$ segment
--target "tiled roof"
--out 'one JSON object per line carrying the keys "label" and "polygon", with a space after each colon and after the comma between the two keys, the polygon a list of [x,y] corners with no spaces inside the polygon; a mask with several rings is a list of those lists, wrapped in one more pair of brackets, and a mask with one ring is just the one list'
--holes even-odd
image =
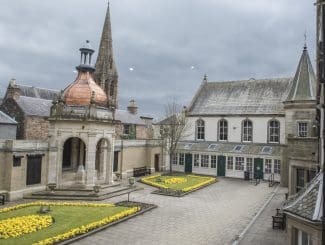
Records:
{"label": "tiled roof", "polygon": [[115,119],[120,121],[124,124],[132,124],[141,125],[145,125],[145,123],[140,117],[138,114],[133,114],[126,110],[122,110],[118,109],[115,113]]}
{"label": "tiled roof", "polygon": [[321,222],[322,212],[323,198],[322,191],[323,177],[323,173],[319,173],[307,186],[294,196],[290,198],[284,206],[283,211],[289,214],[293,214],[311,221]]}
{"label": "tiled roof", "polygon": [[56,99],[60,92],[59,90],[50,89],[34,87],[25,85],[21,85],[17,84],[17,85],[21,91],[21,94],[22,96],[31,97],[49,100],[52,100]]}
{"label": "tiled roof", "polygon": [[221,115],[264,114],[284,114],[283,102],[287,97],[289,90],[291,78],[279,78],[277,79],[264,79],[256,80],[254,79],[238,81],[216,82],[206,82],[202,84],[199,90],[196,94],[189,107],[189,115]]}
{"label": "tiled roof", "polygon": [[1,110],[0,113],[0,124],[17,124],[17,122],[9,116],[3,112]]}
{"label": "tiled roof", "polygon": [[17,103],[26,115],[31,115],[35,116],[48,117],[50,114],[50,109],[52,105],[52,100],[40,99],[42,98],[36,98],[24,96],[20,96],[16,101]]}
{"label": "tiled roof", "polygon": [[292,87],[291,88],[288,96],[287,101],[304,100],[315,100],[316,98],[316,79],[310,59],[308,53],[307,48],[305,47],[302,54],[295,76],[292,83]]}
{"label": "tiled roof", "polygon": [[[259,155],[268,156],[280,156],[283,148],[279,145],[252,144],[239,143],[217,142],[205,142],[187,141],[185,142],[180,142],[177,146],[177,151],[189,151],[193,152],[195,151],[200,152],[223,153],[230,153],[235,155],[238,154]],[[262,152],[264,146],[269,146],[273,148],[268,153]],[[240,151],[236,151],[234,147],[239,146],[243,146]],[[211,145],[215,145],[212,148]]]}

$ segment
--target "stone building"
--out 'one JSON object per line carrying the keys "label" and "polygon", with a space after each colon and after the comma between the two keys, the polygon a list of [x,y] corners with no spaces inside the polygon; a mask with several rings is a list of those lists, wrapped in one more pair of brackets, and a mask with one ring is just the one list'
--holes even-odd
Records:
{"label": "stone building", "polygon": [[287,231],[289,244],[309,244],[318,245],[322,244],[322,229],[323,231],[322,222],[323,213],[322,211],[324,203],[323,188],[323,172],[316,174],[316,177],[295,195],[291,196],[284,205],[283,210],[286,215]]}
{"label": "stone building", "polygon": [[47,140],[48,137],[49,123],[47,119],[49,117],[50,107],[52,104],[52,100],[56,98],[59,92],[55,90],[40,88],[29,86],[21,85],[17,84],[15,79],[12,79],[9,83],[5,96],[0,106],[0,110],[1,110],[17,121],[17,139],[32,140]]}
{"label": "stone building", "polygon": [[125,178],[133,175],[133,167],[146,167],[154,171],[154,164],[161,165],[161,146],[158,141],[152,140],[152,118],[147,116],[141,116],[134,100],[131,100],[127,110],[118,109],[117,96],[118,77],[113,56],[111,30],[108,7],[97,60],[95,67],[93,67],[91,61],[94,51],[87,42],[85,46],[81,48],[81,64],[77,67],[78,75],[75,81],[62,91],[31,87],[17,84],[15,80],[11,80],[1,106],[2,110],[17,121],[17,140],[11,139],[0,139],[0,159],[6,159],[0,165],[0,189],[8,191],[8,199],[13,200],[22,198],[24,194],[45,189],[48,183],[55,183],[61,187],[72,185],[80,187],[85,187],[97,184],[110,184],[115,180],[117,174]]}
{"label": "stone building", "polygon": [[97,184],[112,183],[113,179],[111,164],[113,157],[114,142],[115,138],[114,133],[114,125],[113,110],[108,107],[108,97],[102,88],[96,84],[93,78],[94,67],[91,64],[91,58],[94,51],[88,44],[80,49],[81,53],[81,64],[77,67],[78,75],[75,81],[66,88],[60,96],[58,100],[54,100],[49,119],[50,123],[50,133],[49,173],[49,177],[48,181],[59,185],[59,186],[71,184],[92,185]]}
{"label": "stone building", "polygon": [[283,186],[288,186],[288,181],[292,182],[290,192],[294,193],[312,179],[312,175],[318,170],[316,162],[317,152],[317,143],[315,91],[316,82],[315,77],[306,47],[304,48],[295,76],[291,78],[273,79],[251,79],[242,81],[208,82],[206,75],[187,110],[187,115],[191,130],[191,134],[178,145],[177,151],[172,160],[174,170],[204,174],[240,178],[244,178],[245,171],[248,178],[261,178],[266,180],[271,178],[282,183]]}
{"label": "stone building", "polygon": [[17,123],[17,122],[6,114],[1,111],[0,112],[0,139],[16,139]]}

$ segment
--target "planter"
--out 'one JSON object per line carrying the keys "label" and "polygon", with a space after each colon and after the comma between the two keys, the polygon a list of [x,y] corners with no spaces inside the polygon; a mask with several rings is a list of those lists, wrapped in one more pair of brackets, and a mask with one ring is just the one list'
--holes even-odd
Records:
{"label": "planter", "polygon": [[95,193],[99,193],[99,192],[101,188],[99,185],[95,185],[93,188],[93,189]]}
{"label": "planter", "polygon": [[50,183],[48,184],[47,185],[47,186],[52,194],[53,192],[54,194],[54,191],[56,187],[56,183]]}
{"label": "planter", "polygon": [[133,177],[131,177],[127,180],[129,181],[129,185],[132,186],[135,184],[135,178]]}

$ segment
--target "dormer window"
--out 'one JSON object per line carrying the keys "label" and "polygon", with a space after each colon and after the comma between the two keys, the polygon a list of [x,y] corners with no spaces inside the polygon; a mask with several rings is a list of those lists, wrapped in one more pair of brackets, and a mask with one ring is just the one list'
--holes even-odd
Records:
{"label": "dormer window", "polygon": [[208,149],[212,150],[216,150],[218,146],[218,144],[210,144],[208,147]]}
{"label": "dormer window", "polygon": [[244,147],[244,145],[237,145],[232,149],[234,150],[232,151],[241,152]]}
{"label": "dormer window", "polygon": [[308,123],[306,122],[298,122],[298,137],[307,137],[308,135]]}

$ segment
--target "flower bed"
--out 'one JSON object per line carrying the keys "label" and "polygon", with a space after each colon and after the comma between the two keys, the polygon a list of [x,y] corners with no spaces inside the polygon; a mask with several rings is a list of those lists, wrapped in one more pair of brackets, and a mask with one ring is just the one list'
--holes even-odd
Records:
{"label": "flower bed", "polygon": [[[0,244],[35,244],[39,245],[50,244],[54,244],[81,235],[109,224],[134,214],[140,211],[141,206],[126,206],[102,203],[63,202],[33,202],[31,203],[21,204],[6,208],[0,209]],[[50,208],[49,213],[43,215],[34,213],[39,212],[40,208],[45,206]]]}
{"label": "flower bed", "polygon": [[51,225],[53,221],[53,218],[49,215],[26,215],[28,216],[23,216],[19,217],[11,218],[5,220],[1,220],[0,223],[0,239],[6,239],[14,237],[22,236],[22,235],[37,231],[47,227]]}
{"label": "flower bed", "polygon": [[205,176],[191,175],[169,176],[154,175],[154,176],[145,177],[141,179],[141,182],[158,188],[160,189],[152,193],[167,195],[178,196],[182,196],[190,192],[201,188],[208,185],[217,182],[216,178],[212,177]]}

